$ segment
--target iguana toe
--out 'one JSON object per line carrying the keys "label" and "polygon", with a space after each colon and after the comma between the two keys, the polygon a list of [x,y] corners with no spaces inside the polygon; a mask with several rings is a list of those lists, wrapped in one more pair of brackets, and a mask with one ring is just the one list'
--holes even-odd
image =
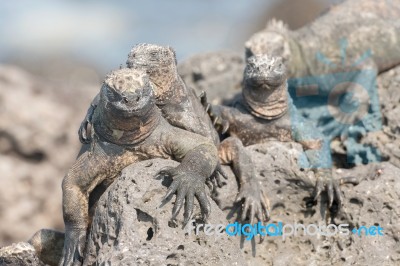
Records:
{"label": "iguana toe", "polygon": [[186,195],[185,207],[184,218],[184,225],[186,225],[191,219],[193,215],[194,199],[195,194],[194,189],[190,189],[188,193]]}
{"label": "iguana toe", "polygon": [[209,215],[211,211],[211,205],[208,199],[204,189],[203,189],[199,191],[201,192],[196,192],[196,196],[200,204],[201,210],[202,210],[203,220],[205,223],[208,219]]}
{"label": "iguana toe", "polygon": [[338,179],[335,179],[332,174],[330,169],[320,169],[316,171],[317,179],[316,185],[314,191],[314,201],[317,201],[320,196],[322,192],[326,191],[328,199],[328,208],[332,207],[333,203],[335,202],[340,210],[342,206],[342,195],[341,190],[339,185],[349,183],[356,185],[360,182],[354,177],[346,177]]}
{"label": "iguana toe", "polygon": [[85,245],[86,237],[86,229],[72,229],[66,230],[64,246],[62,258],[58,266],[78,266],[82,265],[83,259],[83,250]]}
{"label": "iguana toe", "polygon": [[237,197],[235,202],[243,202],[242,208],[242,212],[241,216],[242,220],[246,220],[248,217],[252,225],[255,219],[261,222],[265,221],[269,219],[269,202],[261,186],[256,183],[258,182],[248,182],[250,183],[243,184]]}

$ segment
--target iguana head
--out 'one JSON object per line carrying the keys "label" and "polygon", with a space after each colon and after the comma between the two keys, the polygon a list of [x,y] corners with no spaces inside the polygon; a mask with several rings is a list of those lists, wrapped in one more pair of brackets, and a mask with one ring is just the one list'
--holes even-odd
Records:
{"label": "iguana head", "polygon": [[177,64],[175,51],[170,47],[151,44],[138,44],[132,48],[128,56],[127,65],[130,68],[143,70],[148,74],[151,81],[155,87],[155,95],[157,99],[168,93],[172,83],[177,79]]}
{"label": "iguana head", "polygon": [[143,116],[152,108],[156,105],[155,104],[152,86],[146,73],[142,71],[131,69],[119,69],[108,74],[101,89],[100,99],[106,102],[106,108],[111,112],[124,117]]}
{"label": "iguana head", "polygon": [[146,73],[142,71],[134,69],[120,69],[112,72],[107,76],[101,89],[100,96],[100,100],[93,116],[93,124],[96,134],[109,142],[120,145],[132,145],[142,141],[153,132],[154,128],[158,125],[161,113],[155,104],[152,85]]}
{"label": "iguana head", "polygon": [[287,111],[287,102],[286,69],[281,57],[271,57],[267,55],[256,55],[249,58],[244,72],[243,89],[242,93],[244,99],[248,106],[251,113],[258,117],[269,119],[273,119],[281,116]]}
{"label": "iguana head", "polygon": [[244,85],[254,87],[258,89],[272,90],[280,85],[286,81],[286,69],[281,57],[272,57],[268,55],[257,55],[249,58],[246,65],[244,73]]}
{"label": "iguana head", "polygon": [[245,54],[247,59],[254,55],[267,54],[274,57],[278,56],[282,58],[285,63],[289,61],[291,54],[289,39],[289,31],[286,25],[281,21],[273,20],[269,22],[264,30],[253,35],[245,44]]}

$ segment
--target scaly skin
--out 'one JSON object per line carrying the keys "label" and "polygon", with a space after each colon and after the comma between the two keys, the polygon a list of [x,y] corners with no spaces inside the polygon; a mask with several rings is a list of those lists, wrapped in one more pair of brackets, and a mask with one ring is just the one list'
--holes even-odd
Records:
{"label": "scaly skin", "polygon": [[[208,115],[195,93],[193,89],[187,88],[180,77],[177,72],[175,52],[171,48],[149,44],[140,44],[133,47],[128,57],[127,67],[144,71],[149,75],[150,79],[154,86],[156,101],[157,106],[161,109],[163,117],[171,124],[177,127],[199,134],[208,138],[213,141],[218,148],[220,160],[221,164],[231,164],[234,173],[239,180],[240,186],[240,190],[238,196],[238,201],[243,201],[243,205],[242,220],[248,216],[251,222],[256,218],[261,221],[268,219],[268,200],[255,174],[253,165],[250,157],[244,149],[243,144],[237,139],[233,137],[225,140],[221,144],[218,134],[213,125],[219,121],[211,121]],[[96,97],[88,111],[88,113],[79,131],[80,139],[86,142],[90,142],[90,138],[87,137],[87,127],[91,120],[91,116],[97,105]],[[217,182],[220,186],[219,174],[215,174]],[[218,165],[216,170],[224,176]]]}
{"label": "scaly skin", "polygon": [[[271,140],[288,141],[294,141],[300,143],[303,147],[305,151],[310,150],[315,150],[314,156],[308,156],[311,167],[315,169],[317,180],[314,196],[315,200],[319,197],[322,191],[326,190],[328,194],[328,203],[330,207],[335,200],[340,208],[341,204],[341,194],[339,186],[341,182],[348,181],[354,182],[354,180],[334,180],[330,168],[325,168],[331,159],[329,149],[323,149],[324,145],[330,145],[324,139],[322,134],[314,126],[299,115],[294,108],[289,112],[287,88],[286,73],[285,67],[281,58],[272,58],[265,55],[259,55],[249,58],[244,74],[244,85],[242,94],[236,100],[233,107],[206,104],[206,100],[202,100],[212,119],[223,120],[229,124],[227,131],[228,136],[233,136],[241,140],[245,146],[267,142]],[[294,120],[296,123],[292,124]]]}
{"label": "scaly skin", "polygon": [[8,265],[29,266],[47,266],[43,262],[39,260],[37,253],[33,246],[29,243],[22,242],[16,243],[9,246],[4,247],[0,248],[0,265]]}
{"label": "scaly skin", "polygon": [[101,90],[98,104],[93,114],[92,121],[93,127],[91,147],[87,149],[83,148],[81,153],[63,180],[63,210],[65,226],[65,239],[62,259],[59,265],[81,265],[84,253],[85,244],[89,221],[89,196],[96,186],[106,183],[110,184],[123,168],[135,162],[153,158],[168,158],[182,162],[176,168],[160,171],[159,175],[169,175],[174,177],[174,181],[169,188],[165,199],[177,191],[177,197],[172,216],[173,220],[178,215],[186,198],[188,202],[185,206],[184,221],[189,221],[193,213],[193,202],[195,196],[199,201],[205,220],[210,212],[210,204],[205,193],[205,181],[213,173],[218,162],[218,151],[210,140],[202,136],[171,126],[161,115],[160,111],[155,105],[152,85],[143,71],[128,69],[123,69],[113,72],[108,76]]}
{"label": "scaly skin", "polygon": [[[288,77],[316,76],[329,73],[336,68],[340,68],[343,64],[350,65],[360,60],[364,53],[370,50],[372,59],[376,65],[378,72],[382,72],[400,63],[400,2],[393,0],[384,1],[368,0],[350,0],[333,7],[328,12],[309,24],[295,31],[291,31],[281,22],[271,21],[265,29],[253,35],[246,44],[246,54],[248,58],[256,54],[267,54],[271,56],[279,56],[283,58],[288,69]],[[343,39],[347,41],[343,44],[346,49],[346,55],[344,55],[340,43]],[[317,54],[325,55],[325,58],[318,58]]]}
{"label": "scaly skin", "polygon": [[47,265],[53,266],[58,264],[61,259],[62,255],[62,251],[64,244],[65,236],[63,232],[61,232],[49,229],[42,229],[34,234],[28,242],[30,244],[34,247],[37,255],[40,259],[43,262]]}

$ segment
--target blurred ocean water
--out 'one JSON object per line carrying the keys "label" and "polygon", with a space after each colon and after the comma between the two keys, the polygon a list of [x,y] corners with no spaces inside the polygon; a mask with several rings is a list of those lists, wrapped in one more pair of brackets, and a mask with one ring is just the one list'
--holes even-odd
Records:
{"label": "blurred ocean water", "polygon": [[244,40],[252,33],[247,30],[258,22],[269,6],[275,4],[278,0],[248,0],[244,1],[218,0],[205,0],[131,1],[125,0],[112,2],[108,1],[63,1],[40,0],[36,1],[0,1],[0,62],[19,60],[40,61],[44,58],[52,58],[65,57],[74,58],[95,64],[100,69],[109,69],[125,62],[127,53],[134,44],[145,42],[155,43],[172,46],[177,50],[178,60],[198,52],[223,49],[242,50]]}

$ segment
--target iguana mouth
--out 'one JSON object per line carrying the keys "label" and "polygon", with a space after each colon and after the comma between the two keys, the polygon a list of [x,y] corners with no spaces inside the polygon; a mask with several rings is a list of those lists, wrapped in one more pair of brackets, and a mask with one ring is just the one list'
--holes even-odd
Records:
{"label": "iguana mouth", "polygon": [[283,75],[278,75],[266,77],[264,77],[261,75],[256,75],[258,76],[253,76],[248,78],[247,77],[245,81],[247,85],[252,86],[264,86],[268,89],[272,89],[280,85],[284,82],[285,78]]}
{"label": "iguana mouth", "polygon": [[285,68],[282,61],[282,58],[278,57],[270,57],[266,55],[257,55],[248,59],[248,63],[245,69],[245,73],[244,73],[246,85],[259,87],[263,86],[267,89],[274,89],[270,87],[277,87],[281,85],[285,81],[286,77]]}

